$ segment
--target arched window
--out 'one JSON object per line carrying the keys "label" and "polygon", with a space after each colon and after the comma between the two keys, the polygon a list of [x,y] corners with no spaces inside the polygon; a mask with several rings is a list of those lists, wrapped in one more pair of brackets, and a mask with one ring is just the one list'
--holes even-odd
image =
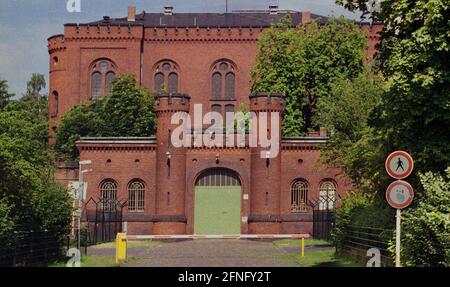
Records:
{"label": "arched window", "polygon": [[170,73],[168,79],[168,87],[169,93],[177,93],[178,85],[178,75],[175,73]]}
{"label": "arched window", "polygon": [[129,199],[129,203],[128,210],[131,212],[143,212],[144,210],[144,206],[145,200],[144,202],[145,192],[145,186],[142,180],[134,180],[129,183],[128,187]]}
{"label": "arched window", "polygon": [[307,210],[307,204],[308,188],[308,184],[305,180],[301,179],[297,179],[299,180],[294,181],[291,187],[291,211],[294,212],[306,212]]}
{"label": "arched window", "polygon": [[222,87],[221,82],[221,74],[219,73],[214,73],[212,77],[212,99],[216,100],[220,100],[221,96],[221,91]]}
{"label": "arched window", "polygon": [[100,205],[102,209],[107,210],[114,210],[115,208],[116,201],[117,195],[117,183],[110,179],[108,179],[103,181],[100,185]]}
{"label": "arched window", "polygon": [[226,92],[225,99],[228,100],[233,100],[235,96],[235,77],[234,73],[230,72],[231,73],[227,73],[226,78],[225,86],[226,88]]}
{"label": "arched window", "polygon": [[171,93],[177,93],[178,91],[179,78],[177,65],[173,62],[169,60],[165,60],[158,63],[155,68],[154,75],[154,86],[155,92],[159,92],[164,91]]}
{"label": "arched window", "polygon": [[112,84],[115,78],[116,72],[116,68],[114,64],[110,61],[106,59],[101,59],[93,63],[91,70],[91,98],[95,100],[105,96],[110,95],[112,88]]}
{"label": "arched window", "polygon": [[163,89],[164,85],[164,75],[162,73],[158,73],[156,74],[155,75],[155,91],[159,92],[160,91]]}
{"label": "arched window", "polygon": [[91,81],[91,95],[92,99],[97,99],[101,98],[102,94],[102,78],[101,73],[97,72],[95,72],[92,74]]}
{"label": "arched window", "polygon": [[232,63],[228,61],[219,61],[213,66],[212,73],[212,82],[211,80],[212,88],[212,94],[211,96],[212,100],[234,100],[235,96],[235,69]]}
{"label": "arched window", "polygon": [[336,193],[336,187],[335,183],[331,180],[324,180],[321,184],[320,186],[319,195],[320,196],[319,201],[319,209],[322,210],[330,210],[334,208],[335,199]]}
{"label": "arched window", "polygon": [[106,95],[109,96],[111,95],[112,91],[112,84],[115,79],[115,73],[113,72],[108,72],[106,76]]}
{"label": "arched window", "polygon": [[55,90],[53,93],[53,107],[52,116],[54,116],[54,117],[58,115],[59,103],[59,96],[57,92]]}

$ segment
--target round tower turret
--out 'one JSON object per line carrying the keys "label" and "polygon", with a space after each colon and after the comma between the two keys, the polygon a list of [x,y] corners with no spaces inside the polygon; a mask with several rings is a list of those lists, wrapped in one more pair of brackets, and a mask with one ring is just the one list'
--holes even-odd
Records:
{"label": "round tower turret", "polygon": [[156,171],[156,219],[153,228],[153,234],[184,234],[186,230],[185,201],[186,177],[186,147],[175,147],[171,141],[171,135],[177,125],[171,124],[172,116],[179,112],[189,113],[189,107],[190,97],[185,94],[163,94],[156,97],[155,109],[157,116],[157,126],[156,137],[157,143],[156,152],[157,156]]}
{"label": "round tower turret", "polygon": [[[252,129],[257,128],[257,140],[258,146],[250,146],[251,154],[251,215],[259,220],[249,221],[249,233],[279,233],[281,226],[276,217],[280,214],[281,174],[281,116],[284,110],[285,105],[284,96],[279,94],[273,94],[259,93],[250,96],[250,111],[256,114],[257,125],[252,124]],[[266,145],[270,142],[270,146]]]}

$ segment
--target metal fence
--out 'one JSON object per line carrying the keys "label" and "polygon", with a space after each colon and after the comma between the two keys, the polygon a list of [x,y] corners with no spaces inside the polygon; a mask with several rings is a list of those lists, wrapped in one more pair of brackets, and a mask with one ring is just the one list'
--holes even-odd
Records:
{"label": "metal fence", "polygon": [[354,257],[358,257],[364,260],[368,260],[367,251],[371,248],[376,248],[380,250],[381,260],[381,264],[384,266],[393,266],[393,260],[392,253],[388,249],[389,241],[392,237],[394,231],[390,229],[386,229],[360,226],[348,226],[339,251]]}
{"label": "metal fence", "polygon": [[4,267],[15,266],[45,266],[48,262],[56,261],[64,257],[67,246],[66,244],[67,241],[60,238],[53,232],[45,230],[43,231],[17,231],[6,234],[0,234],[0,266]]}
{"label": "metal fence", "polygon": [[317,198],[309,201],[309,205],[313,208],[313,238],[318,239],[330,241],[332,238],[332,233],[334,230],[336,223],[336,206],[340,201],[340,197],[336,198],[335,196],[328,196],[328,194],[325,196],[320,196]]}
{"label": "metal fence", "polygon": [[127,201],[123,200],[96,198],[90,198],[86,203],[84,208],[85,212],[84,219],[84,226],[85,234],[83,239],[86,240],[86,245],[90,245],[115,240],[116,234],[122,231],[123,216],[123,209],[126,205]]}

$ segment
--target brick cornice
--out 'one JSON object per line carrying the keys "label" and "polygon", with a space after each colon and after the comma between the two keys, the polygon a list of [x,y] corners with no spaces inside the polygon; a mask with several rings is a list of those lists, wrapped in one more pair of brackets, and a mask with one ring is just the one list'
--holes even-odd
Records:
{"label": "brick cornice", "polygon": [[134,152],[151,151],[155,151],[156,145],[157,144],[86,144],[81,143],[77,144],[79,151],[88,152]]}

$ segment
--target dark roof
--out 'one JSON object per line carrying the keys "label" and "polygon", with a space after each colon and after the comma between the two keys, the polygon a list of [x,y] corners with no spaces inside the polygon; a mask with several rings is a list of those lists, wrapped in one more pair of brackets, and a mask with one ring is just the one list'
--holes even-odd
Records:
{"label": "dark roof", "polygon": [[[122,18],[109,18],[99,21],[92,22],[84,24],[95,25],[143,25],[146,27],[167,27],[171,28],[198,27],[220,27],[224,28],[233,27],[269,27],[274,24],[287,15],[291,14],[292,24],[296,26],[301,24],[302,13],[295,11],[280,11],[276,14],[271,14],[268,12],[243,12],[221,13],[174,13],[171,15],[165,15],[162,13],[146,13],[136,14],[136,22],[128,22],[126,17]],[[311,19],[322,18],[323,23],[327,21],[327,17],[320,16],[315,14],[311,14]]]}

